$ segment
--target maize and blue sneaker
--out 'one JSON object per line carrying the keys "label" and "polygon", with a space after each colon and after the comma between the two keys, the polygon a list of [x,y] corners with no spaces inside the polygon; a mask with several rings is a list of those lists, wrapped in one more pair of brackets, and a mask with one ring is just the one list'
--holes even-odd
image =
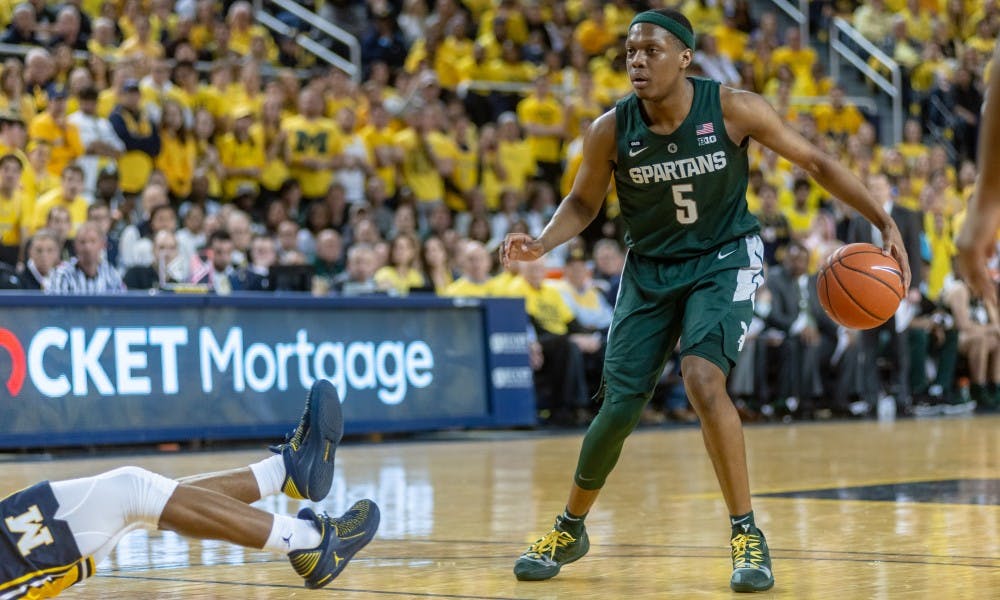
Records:
{"label": "maize and blue sneaker", "polygon": [[730,585],[732,590],[738,592],[753,592],[769,590],[774,585],[774,581],[768,547],[763,532],[754,526],[750,526],[744,531],[734,527],[731,541],[733,568]]}
{"label": "maize and blue sneaker", "polygon": [[563,565],[571,563],[583,557],[589,551],[589,539],[584,525],[581,523],[575,535],[570,533],[560,517],[557,517],[555,525],[550,532],[532,544],[527,551],[518,558],[514,566],[514,573],[517,579],[523,581],[537,581],[549,579],[557,575]]}
{"label": "maize and blue sneaker", "polygon": [[315,502],[323,500],[329,492],[333,479],[335,451],[343,435],[344,421],[339,397],[336,390],[329,381],[320,379],[313,384],[307,396],[303,414],[296,429],[286,437],[286,443],[271,447],[271,450],[282,455],[286,471],[282,492],[294,499],[308,499]]}
{"label": "maize and blue sneaker", "polygon": [[287,555],[296,572],[305,579],[305,586],[310,589],[318,589],[327,585],[341,573],[353,556],[372,540],[377,530],[380,519],[380,513],[377,505],[373,501],[365,499],[357,502],[340,518],[333,518],[326,515],[318,515],[309,508],[304,508],[298,512],[298,518],[314,521],[322,537],[321,543],[314,549],[292,551]]}

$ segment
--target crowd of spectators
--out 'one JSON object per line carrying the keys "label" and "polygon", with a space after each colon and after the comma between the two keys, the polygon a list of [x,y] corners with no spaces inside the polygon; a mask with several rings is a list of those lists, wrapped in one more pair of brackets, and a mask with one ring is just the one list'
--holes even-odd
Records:
{"label": "crowd of spectators", "polygon": [[[989,46],[1000,28],[997,0],[813,1],[817,23],[840,13],[906,66],[910,115],[901,144],[880,143],[871,117],[852,104],[796,27],[782,30],[772,12],[755,17],[747,0],[688,0],[681,2],[510,0],[424,0],[302,3],[360,36],[363,64],[360,81],[316,61],[289,37],[273,34],[255,22],[250,3],[203,0],[32,0],[0,4],[0,42],[30,45],[25,57],[4,59],[0,80],[0,287],[33,289],[55,294],[117,293],[129,290],[230,292],[296,290],[320,295],[409,294],[524,296],[533,327],[531,349],[543,418],[569,422],[586,421],[594,409],[590,399],[600,384],[601,356],[624,256],[615,190],[610,188],[604,212],[582,237],[550,253],[545,261],[502,272],[494,251],[508,231],[539,233],[572,183],[588,124],[631,89],[623,68],[623,36],[636,10],[674,4],[689,16],[699,37],[693,71],[766,96],[806,138],[843,160],[888,207],[905,234],[915,280],[898,318],[872,333],[840,329],[819,309],[811,279],[826,255],[847,241],[881,242],[863,219],[818,187],[800,169],[752,142],[749,206],[761,221],[771,282],[758,293],[756,318],[730,384],[745,418],[868,413],[889,395],[905,410],[966,412],[965,388],[981,406],[996,406],[1000,391],[1000,335],[951,272],[952,240],[973,184],[976,125]],[[670,362],[646,420],[692,420]],[[930,114],[935,96],[954,109],[957,121]],[[278,18],[308,35],[310,26],[281,12]],[[928,140],[930,131],[943,132],[957,150]]]}

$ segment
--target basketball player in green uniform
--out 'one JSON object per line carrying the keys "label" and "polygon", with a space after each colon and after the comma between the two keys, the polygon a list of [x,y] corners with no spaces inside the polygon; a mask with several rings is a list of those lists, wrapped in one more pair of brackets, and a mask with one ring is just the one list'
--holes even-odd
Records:
{"label": "basketball player in green uniform", "polygon": [[1000,41],[995,48],[980,129],[978,153],[979,173],[975,193],[968,207],[962,230],[957,240],[959,268],[974,295],[985,299],[988,304],[997,305],[997,288],[987,268],[987,262],[995,252],[997,231],[1000,226]]}
{"label": "basketball player in green uniform", "polygon": [[631,23],[626,44],[626,67],[635,92],[594,122],[585,138],[583,161],[571,191],[537,240],[523,234],[508,234],[501,250],[503,262],[534,260],[581,232],[599,213],[610,178],[614,176],[627,231],[628,254],[608,340],[601,409],[585,436],[566,508],[551,531],[532,545],[515,563],[514,572],[519,580],[542,580],[556,576],[563,565],[581,558],[590,547],[583,521],[619,456],[625,439],[634,428],[669,355],[679,339],[685,389],[701,420],[704,440],[730,513],[733,571],[730,586],[737,591],[761,591],[774,586],[765,536],[754,523],[741,422],[726,390],[726,378],[737,357],[752,316],[753,296],[762,279],[762,247],[756,219],[748,212],[745,196],[748,179],[747,144],[750,136],[806,170],[833,195],[850,204],[882,231],[885,250],[899,260],[907,289],[911,279],[901,237],[892,219],[850,172],[783,123],[771,106],[758,95],[720,86],[717,82],[685,76],[692,59],[694,37],[690,22],[678,11],[662,9],[638,14]]}

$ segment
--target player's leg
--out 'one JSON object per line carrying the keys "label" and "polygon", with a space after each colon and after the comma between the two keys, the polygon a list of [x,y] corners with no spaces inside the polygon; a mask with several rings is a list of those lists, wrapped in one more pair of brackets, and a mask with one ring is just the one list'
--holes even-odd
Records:
{"label": "player's leg", "polygon": [[712,256],[704,260],[705,274],[695,291],[688,297],[682,336],[681,369],[688,396],[701,421],[703,438],[730,514],[734,570],[730,584],[735,591],[759,591],[769,589],[774,583],[766,541],[755,523],[751,504],[745,446],[741,420],[726,388],[726,379],[739,354],[753,316],[752,299],[758,285],[762,266],[758,238],[752,237],[740,241],[740,248],[747,251],[729,267],[715,263]]}
{"label": "player's leg", "polygon": [[672,279],[663,275],[667,266],[630,255],[626,262],[607,346],[604,370],[604,382],[599,395],[603,397],[599,411],[589,428],[583,442],[574,479],[564,513],[558,517],[552,530],[533,544],[515,563],[514,572],[519,580],[543,580],[556,576],[563,565],[580,559],[590,547],[583,521],[619,458],[625,440],[635,427],[660,375],[669,352],[676,342],[679,326],[672,326],[674,306],[669,300],[673,288],[668,284]]}
{"label": "player's leg", "polygon": [[319,501],[326,497],[332,484],[336,448],[343,435],[343,418],[340,400],[335,388],[327,380],[317,380],[312,386],[307,396],[303,414],[297,427],[289,436],[286,443],[272,448],[278,455],[267,458],[251,466],[227,471],[197,475],[181,479],[180,483],[211,490],[248,503],[282,492],[293,498]]}
{"label": "player's leg", "polygon": [[93,477],[51,483],[52,493],[58,505],[54,518],[68,526],[80,555],[93,557],[95,563],[99,563],[127,533],[142,528],[172,530],[186,536],[202,539],[218,539],[251,548],[263,549],[288,555],[294,567],[310,587],[325,585],[342,570],[348,560],[373,538],[379,519],[378,508],[370,501],[361,501],[339,519],[318,516],[308,509],[300,511],[298,518],[271,514],[219,493],[194,486],[184,485],[137,467],[124,467]]}

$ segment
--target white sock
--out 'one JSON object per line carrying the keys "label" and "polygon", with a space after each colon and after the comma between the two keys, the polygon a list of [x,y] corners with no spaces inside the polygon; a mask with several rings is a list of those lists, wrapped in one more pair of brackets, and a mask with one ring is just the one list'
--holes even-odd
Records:
{"label": "white sock", "polygon": [[261,498],[265,498],[280,493],[286,476],[286,472],[284,464],[283,458],[280,454],[272,456],[249,466],[256,479],[259,487]]}
{"label": "white sock", "polygon": [[274,519],[272,529],[263,549],[283,554],[289,553],[295,550],[311,549],[317,547],[321,541],[321,537],[315,525],[312,521],[281,515],[274,515]]}

